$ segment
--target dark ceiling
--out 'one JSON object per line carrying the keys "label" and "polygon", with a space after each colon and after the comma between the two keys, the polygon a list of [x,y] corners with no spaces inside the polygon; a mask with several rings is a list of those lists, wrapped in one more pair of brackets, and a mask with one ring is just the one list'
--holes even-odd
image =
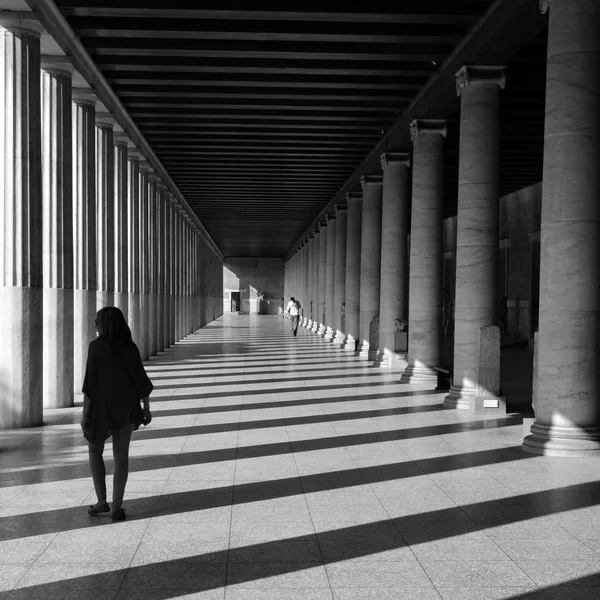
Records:
{"label": "dark ceiling", "polygon": [[[338,2],[310,4],[244,2],[136,2],[132,0],[56,0],[58,6],[184,196],[226,257],[283,257],[318,215],[352,186],[355,191],[361,164],[374,151],[397,121],[407,117],[420,90],[440,68],[491,5],[503,4],[486,0],[431,0],[363,3],[367,13]],[[541,179],[545,54],[545,35],[537,20],[533,29],[522,24],[522,5],[532,0],[507,0],[500,26],[517,33],[497,59],[509,65],[507,89],[503,93],[502,192],[512,191]],[[450,117],[450,133],[446,146],[446,215],[456,211],[458,101],[454,94],[434,116]],[[496,57],[491,40],[485,59]]]}

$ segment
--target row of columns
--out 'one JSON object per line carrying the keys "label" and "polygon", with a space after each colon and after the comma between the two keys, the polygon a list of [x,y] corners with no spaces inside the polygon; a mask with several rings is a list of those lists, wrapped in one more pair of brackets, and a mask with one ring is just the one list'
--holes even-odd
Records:
{"label": "row of columns", "polygon": [[202,270],[203,258],[211,252],[194,223],[124,133],[115,132],[115,121],[109,113],[96,112],[97,99],[91,90],[72,89],[73,68],[65,61],[40,56],[41,25],[33,19],[4,12],[0,16],[0,78],[6,85],[0,100],[1,183],[0,226],[4,234],[0,247],[2,282],[0,288],[0,332],[5,342],[0,353],[0,428],[36,426],[43,422],[43,409],[71,406],[82,385],[88,345],[95,337],[94,315],[101,306],[119,306],[127,319],[143,359],[147,359],[204,324],[205,314],[199,300],[207,277],[221,278],[218,261],[205,260],[212,265],[210,273]]}
{"label": "row of columns", "polygon": [[[529,452],[569,456],[600,452],[600,383],[597,366],[600,361],[600,298],[598,280],[600,221],[599,201],[600,175],[596,166],[600,160],[599,72],[600,60],[600,5],[592,0],[544,0],[542,10],[550,10],[547,72],[541,244],[539,341],[534,379],[536,420],[523,444]],[[383,174],[364,174],[361,193],[352,193],[294,249],[286,267],[292,271],[308,267],[314,277],[312,287],[293,287],[288,295],[311,297],[311,311],[305,314],[304,325],[333,340],[364,357],[391,366],[393,353],[394,320],[408,318],[408,363],[402,381],[436,381],[436,367],[441,366],[443,145],[446,129],[444,121],[416,120],[411,124],[412,152],[412,197],[410,221],[410,254],[407,258],[409,155],[386,152],[382,157]],[[457,92],[461,97],[453,382],[445,406],[474,409],[482,398],[495,398],[499,391],[499,336],[483,337],[498,325],[499,151],[499,96],[506,82],[503,66],[464,66],[457,74]],[[482,363],[493,357],[497,378],[483,372]],[[375,316],[379,316],[379,341],[370,330]],[[338,309],[345,305],[343,325]],[[297,283],[293,276],[285,282]]]}

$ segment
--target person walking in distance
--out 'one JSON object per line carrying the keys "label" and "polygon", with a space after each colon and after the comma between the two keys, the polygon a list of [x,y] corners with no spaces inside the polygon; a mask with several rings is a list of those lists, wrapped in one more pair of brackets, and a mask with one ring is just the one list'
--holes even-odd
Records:
{"label": "person walking in distance", "polygon": [[301,306],[299,301],[298,301],[293,297],[291,297],[286,309],[288,314],[291,319],[291,330],[294,336],[296,336],[299,322],[299,315]]}
{"label": "person walking in distance", "polygon": [[[152,418],[149,406],[149,396],[153,389],[153,385],[147,375],[141,360],[140,354],[121,310],[116,307],[103,307],[96,316],[97,339],[89,344],[86,370],[83,387],[84,403],[81,426],[84,436],[89,444],[89,463],[98,502],[89,508],[88,515],[97,515],[110,512],[113,521],[123,521],[126,516],[122,505],[128,473],[129,446],[133,430],[150,423]],[[115,469],[114,473],[112,507],[107,504],[106,471],[103,456],[105,441],[111,434]]]}

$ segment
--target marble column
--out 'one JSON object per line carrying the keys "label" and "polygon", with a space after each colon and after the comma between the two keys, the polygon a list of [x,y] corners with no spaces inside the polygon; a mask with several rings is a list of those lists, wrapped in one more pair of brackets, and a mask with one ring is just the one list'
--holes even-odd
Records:
{"label": "marble column", "polygon": [[149,341],[149,356],[155,355],[159,352],[158,341],[157,315],[158,267],[156,252],[157,244],[156,214],[157,210],[157,189],[158,177],[155,172],[149,171],[147,228],[148,226],[148,297],[149,325],[148,329]]}
{"label": "marble column", "polygon": [[169,285],[169,314],[170,342],[172,346],[177,340],[176,335],[176,279],[175,275],[176,259],[176,230],[175,232],[178,201],[171,195],[170,212],[169,240],[170,252],[170,258],[169,265],[170,273],[168,285]]}
{"label": "marble column", "polygon": [[32,427],[42,424],[43,402],[43,348],[40,337],[43,324],[42,214],[41,165],[40,74],[40,26],[36,20],[0,13],[0,77],[4,85],[0,98],[0,156],[3,193],[0,197],[0,263],[2,267],[2,280],[0,286],[0,334],[2,341],[0,352],[0,376],[2,401],[0,401],[0,428]]}
{"label": "marble column", "polygon": [[396,319],[407,317],[408,307],[408,258],[407,253],[408,217],[409,204],[408,179],[410,163],[410,155],[402,153],[386,153],[381,156],[381,163],[383,171],[381,237],[380,297],[379,310],[379,346],[377,361],[381,367],[390,368],[399,366],[398,361],[394,360],[396,348],[395,343]]}
{"label": "marble column", "polygon": [[596,455],[600,453],[600,375],[600,295],[599,291],[600,237],[600,79],[600,4],[593,0],[550,0],[549,9],[543,178],[541,220],[540,298],[537,371],[535,386],[535,421],[531,428],[531,434],[524,439],[523,448],[531,453],[570,457]]}
{"label": "marble column", "polygon": [[371,175],[360,178],[363,190],[361,237],[360,288],[360,339],[359,348],[361,357],[374,360],[377,355],[378,349],[377,345],[371,337],[372,320],[379,314],[380,294],[381,241],[382,193],[382,176]]}
{"label": "marble column", "polygon": [[302,269],[301,273],[302,277],[302,292],[301,296],[302,312],[303,317],[302,319],[303,325],[306,325],[309,313],[309,288],[308,283],[309,279],[308,262],[308,251],[309,253],[308,239],[302,241]]}
{"label": "marble column", "polygon": [[313,286],[314,258],[314,245],[315,247],[314,239],[315,237],[313,231],[308,235],[307,242],[307,283],[306,308],[305,306],[307,318],[306,317],[305,326],[309,330],[312,326],[313,321],[312,310]]}
{"label": "marble column", "polygon": [[413,143],[411,239],[410,250],[409,298],[408,348],[408,364],[401,380],[405,382],[430,382],[434,387],[437,381],[436,367],[441,365],[442,352],[443,248],[443,142],[446,135],[446,122],[437,120],[416,120],[411,123],[411,135]]}
{"label": "marble column", "polygon": [[353,352],[357,351],[360,338],[360,284],[362,217],[362,193],[346,193],[346,200],[348,209],[347,214],[346,268],[345,295],[345,338],[343,344],[344,349]]}
{"label": "marble column", "polygon": [[318,327],[317,334],[320,336],[324,336],[326,332],[325,318],[326,300],[327,254],[327,232],[328,222],[325,220],[320,222],[319,247],[318,287],[317,314]]}
{"label": "marble column", "polygon": [[115,205],[114,199],[115,187],[114,173],[115,159],[113,132],[114,119],[106,113],[96,113],[96,193],[97,215],[98,285],[97,308],[114,305],[115,267],[115,217],[114,213]]}
{"label": "marble column", "polygon": [[118,307],[127,320],[129,295],[128,282],[128,254],[129,250],[128,233],[128,162],[127,158],[128,150],[128,138],[123,134],[113,134],[114,148],[114,270],[114,306]]}
{"label": "marble column", "polygon": [[164,269],[165,265],[165,244],[164,231],[165,209],[167,187],[160,181],[157,187],[157,200],[155,216],[156,238],[156,249],[155,247],[157,266],[157,336],[158,352],[163,351],[166,346],[164,334],[165,330],[165,273]]}
{"label": "marble column", "polygon": [[43,266],[44,287],[43,294],[43,373],[44,407],[61,408],[73,405],[74,361],[73,243],[72,154],[72,117],[71,110],[73,68],[44,57],[41,63],[42,138]]}
{"label": "marble column", "polygon": [[141,303],[140,296],[141,262],[141,242],[140,227],[141,223],[140,208],[140,188],[141,182],[139,165],[140,153],[136,148],[129,148],[127,157],[128,174],[127,178],[128,184],[127,202],[128,246],[127,258],[128,298],[128,322],[131,329],[133,338],[138,347],[142,346],[141,339]]}
{"label": "marble column", "polygon": [[72,96],[72,156],[73,162],[72,171],[73,215],[74,245],[73,249],[74,259],[74,393],[77,403],[83,400],[82,387],[84,379],[89,343],[96,338],[95,321],[97,306],[97,235],[95,114],[96,96],[91,90],[73,89]]}
{"label": "marble column", "polygon": [[464,66],[457,74],[457,93],[461,95],[458,206],[457,223],[455,324],[453,384],[443,404],[448,407],[468,409],[476,395],[479,379],[479,331],[481,326],[498,325],[498,291],[499,179],[499,112],[500,90],[505,84],[505,68],[498,67]]}
{"label": "marble column", "polygon": [[346,255],[347,225],[347,204],[339,204],[335,206],[336,218],[335,253],[334,282],[333,316],[334,342],[339,345],[344,341],[345,333],[344,334],[345,327],[342,327],[342,320],[345,308]]}
{"label": "marble column", "polygon": [[[319,286],[319,264],[321,231],[318,225],[314,230],[313,266],[312,275],[312,305],[311,305],[312,323],[311,332],[317,333],[319,325],[318,312]],[[285,298],[287,302],[289,299]]]}
{"label": "marble column", "polygon": [[332,341],[335,334],[334,309],[335,293],[335,261],[336,239],[336,216],[335,213],[327,216],[328,225],[327,230],[326,266],[325,313],[325,321],[326,329],[324,338],[329,341]]}
{"label": "marble column", "polygon": [[140,311],[139,347],[141,356],[143,360],[148,360],[150,353],[150,284],[149,280],[150,274],[150,266],[149,259],[150,255],[149,234],[149,171],[150,169],[148,161],[142,160],[139,164],[139,168],[140,186],[139,190],[140,240],[140,271],[139,273]]}
{"label": "marble column", "polygon": [[171,285],[172,279],[171,254],[172,235],[171,231],[172,211],[173,196],[169,191],[165,198],[165,213],[163,233],[165,242],[164,263],[163,267],[164,277],[164,337],[166,346],[169,347],[174,343],[171,315],[172,311],[172,289]]}

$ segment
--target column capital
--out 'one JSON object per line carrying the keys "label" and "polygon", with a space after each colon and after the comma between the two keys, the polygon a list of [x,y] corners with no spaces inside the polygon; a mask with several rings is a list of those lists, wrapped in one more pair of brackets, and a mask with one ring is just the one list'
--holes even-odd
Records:
{"label": "column capital", "polygon": [[91,107],[95,108],[98,98],[93,89],[89,88],[72,88],[72,102],[78,105],[82,106]]}
{"label": "column capital", "polygon": [[141,156],[139,163],[139,167],[140,171],[147,171],[151,170],[151,168],[150,164],[146,159],[145,161],[145,157]]}
{"label": "column capital", "polygon": [[472,85],[486,85],[498,85],[501,89],[505,89],[506,79],[506,66],[475,66],[465,65],[455,74],[456,78],[456,87],[457,95],[461,96],[461,90]]}
{"label": "column capital", "polygon": [[109,128],[112,130],[116,124],[116,121],[110,112],[104,111],[96,112],[95,119],[97,127],[105,129]]}
{"label": "column capital", "polygon": [[354,199],[362,199],[362,193],[360,192],[347,192],[345,196],[347,202]]}
{"label": "column capital", "polygon": [[326,228],[328,223],[327,218],[324,219],[326,220],[321,221],[319,224],[320,229]]}
{"label": "column capital", "polygon": [[410,123],[409,127],[412,141],[418,140],[421,136],[434,134],[446,137],[447,133],[447,120],[427,119],[415,119]]}
{"label": "column capital", "polygon": [[72,63],[71,57],[63,56],[54,56],[42,55],[40,61],[40,68],[47,73],[57,77],[59,77],[71,79],[76,70]]}
{"label": "column capital", "polygon": [[360,178],[362,190],[369,185],[382,185],[383,181],[383,177],[380,175],[364,175]]}
{"label": "column capital", "polygon": [[336,215],[335,213],[331,213],[326,215],[326,220],[327,222],[331,221],[335,221],[336,219]]}
{"label": "column capital", "polygon": [[128,146],[127,156],[128,160],[135,160],[140,161],[142,157],[142,155],[138,148],[134,146],[130,146],[129,148]]}
{"label": "column capital", "polygon": [[541,14],[545,14],[549,9],[550,5],[550,0],[539,0],[539,9]]}
{"label": "column capital", "polygon": [[335,205],[335,210],[336,214],[340,213],[341,212],[347,211],[347,204],[343,203],[340,203]]}
{"label": "column capital", "polygon": [[126,145],[128,148],[131,147],[133,148],[133,144],[128,136],[125,132],[115,132],[113,136],[113,140],[116,147],[117,145]]}
{"label": "column capital", "polygon": [[314,232],[315,231],[311,232],[308,236],[309,239],[314,239],[315,235],[314,236]]}
{"label": "column capital", "polygon": [[409,153],[391,153],[387,152],[382,154],[380,158],[382,170],[384,170],[387,165],[395,164],[410,167],[411,163],[411,157]]}
{"label": "column capital", "polygon": [[26,11],[6,11],[0,11],[0,27],[9,31],[15,33],[29,37],[39,38],[46,31],[37,17],[34,12]]}

